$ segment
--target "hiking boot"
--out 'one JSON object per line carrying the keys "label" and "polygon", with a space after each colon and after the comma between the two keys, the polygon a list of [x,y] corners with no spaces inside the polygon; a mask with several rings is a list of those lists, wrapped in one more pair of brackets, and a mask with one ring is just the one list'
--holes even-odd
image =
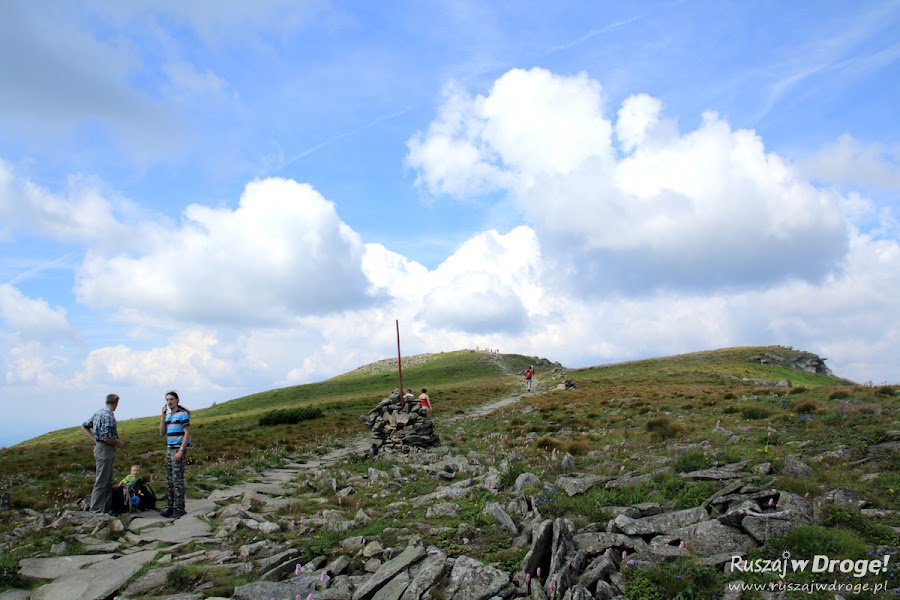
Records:
{"label": "hiking boot", "polygon": [[171,513],[171,518],[176,519],[177,519],[186,515],[187,514],[185,510],[180,509],[176,509]]}
{"label": "hiking boot", "polygon": [[160,516],[167,518],[171,518],[173,515],[175,509],[170,506],[165,509],[164,510],[159,512]]}

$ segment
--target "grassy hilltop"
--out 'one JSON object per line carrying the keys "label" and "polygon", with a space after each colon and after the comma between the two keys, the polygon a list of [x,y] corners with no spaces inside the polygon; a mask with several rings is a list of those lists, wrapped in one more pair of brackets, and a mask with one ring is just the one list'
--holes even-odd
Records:
{"label": "grassy hilltop", "polygon": [[[872,518],[843,509],[824,513],[821,523],[784,544],[798,553],[824,546],[835,556],[885,544],[896,544],[900,510],[900,452],[870,452],[873,445],[900,440],[900,386],[862,386],[838,377],[795,369],[790,364],[807,353],[775,346],[724,349],[566,371],[541,358],[516,355],[491,356],[468,350],[403,358],[403,387],[430,389],[436,432],[452,454],[483,458],[500,467],[507,487],[522,473],[533,472],[550,481],[566,452],[573,456],[578,472],[654,474],[633,486],[611,489],[600,487],[572,497],[546,490],[546,515],[569,517],[578,527],[610,518],[604,507],[655,501],[675,509],[696,506],[715,493],[715,483],[687,481],[678,474],[745,460],[749,469],[761,467],[762,478],[779,489],[815,498],[841,486],[856,491],[883,513]],[[212,489],[238,483],[257,471],[329,453],[369,434],[359,420],[397,385],[396,361],[384,360],[322,382],[262,392],[192,412],[195,443],[188,470],[188,496],[203,497]],[[80,431],[75,428],[54,432],[0,451],[0,488],[8,488],[16,508],[42,510],[70,507],[76,499],[89,494],[93,481],[93,457]],[[391,498],[364,498],[365,509],[378,516],[360,530],[284,538],[311,558],[332,550],[341,538],[356,535],[390,537],[413,517],[388,508],[399,498],[421,496],[442,485],[426,472],[383,456],[375,459],[350,456],[334,471],[339,479],[363,474],[371,467],[388,471],[400,464],[404,481]],[[165,489],[157,416],[120,422],[120,435],[129,445],[116,454],[117,472],[140,462],[159,492]],[[485,523],[480,509],[491,497],[482,489],[471,496],[472,507],[456,520],[477,525],[464,551],[470,556],[512,570],[524,554]],[[671,596],[688,581],[699,590],[711,572],[688,565],[682,576],[666,584],[663,571],[651,582]],[[345,509],[336,495],[314,505],[300,493],[295,503],[279,510],[285,520],[325,509]],[[261,418],[288,409],[307,409],[314,418],[291,424],[260,426]],[[456,535],[424,534],[425,540],[452,555],[461,552]],[[522,399],[484,417],[467,417],[475,407],[520,395]],[[805,476],[787,475],[782,467],[791,456],[800,454],[813,471]],[[537,366],[536,393],[524,394],[520,372],[529,363]],[[51,538],[29,540],[30,548],[15,557],[47,555]],[[0,514],[0,535],[15,528],[16,510]],[[576,384],[573,389],[560,389],[566,379]],[[792,387],[773,385],[788,378]]]}
{"label": "grassy hilltop", "polygon": [[[284,455],[326,451],[341,446],[345,437],[367,433],[358,420],[399,385],[395,359],[373,364],[322,382],[266,391],[192,411],[194,446],[190,453],[188,475],[195,487],[206,487],[203,476],[229,480],[247,466],[262,468],[275,463]],[[0,451],[0,489],[8,488],[18,507],[38,509],[48,508],[74,497],[89,495],[93,482],[94,463],[89,444],[77,426],[45,434]],[[436,403],[436,415],[446,415],[508,395],[519,388],[519,381],[508,374],[509,369],[519,370],[532,357],[505,355],[495,362],[482,352],[460,351],[403,358],[404,387],[429,388]],[[119,435],[128,445],[116,452],[116,469],[125,472],[129,464],[142,463],[145,474],[164,485],[161,439],[158,435],[159,415],[149,417],[119,421]],[[321,409],[324,417],[295,424],[260,428],[260,418],[274,411],[299,408]]]}
{"label": "grassy hilltop", "polygon": [[[880,411],[898,388],[865,388],[844,379],[801,371],[778,364],[761,364],[749,358],[769,354],[788,358],[800,352],[780,347],[744,347],[643,360],[567,371],[566,377],[578,387],[524,400],[538,410],[505,425],[516,435],[536,431],[548,437],[539,446],[584,454],[597,446],[626,441],[629,449],[654,446],[674,438],[684,442],[709,439],[718,420],[726,430],[742,424],[783,430],[776,440],[768,439],[773,457],[777,457],[776,445],[787,443],[787,436],[814,437],[814,443],[855,447],[876,442],[897,415]],[[346,438],[367,433],[358,420],[398,385],[396,360],[388,359],[321,382],[261,392],[191,412],[196,442],[191,452],[189,473],[195,488],[204,488],[203,475],[228,479],[247,466],[263,469],[286,454],[321,453],[343,445]],[[505,353],[495,360],[483,352],[464,350],[403,358],[403,387],[430,388],[439,435],[442,418],[521,392],[521,369],[539,358]],[[17,507],[48,508],[64,499],[90,494],[94,460],[78,427],[49,433],[0,451],[0,485],[10,490]],[[124,471],[130,463],[142,463],[146,474],[160,479],[162,466],[157,414],[150,417],[119,421],[120,437],[129,441],[126,448],[117,452],[117,468]],[[260,428],[259,418],[273,411],[299,408],[320,408],[324,417],[289,425]],[[767,388],[741,379],[774,380],[791,379],[793,388]],[[549,367],[539,365],[537,378],[542,392],[561,382],[550,379]],[[467,422],[474,432],[496,428],[494,421]],[[731,453],[757,453],[759,447],[730,448]]]}

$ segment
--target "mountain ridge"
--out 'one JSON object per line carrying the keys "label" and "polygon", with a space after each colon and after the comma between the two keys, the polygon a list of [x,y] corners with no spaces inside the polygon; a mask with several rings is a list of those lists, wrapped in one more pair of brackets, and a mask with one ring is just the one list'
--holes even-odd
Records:
{"label": "mountain ridge", "polygon": [[[618,559],[606,566],[605,576],[578,584],[595,597],[608,588],[632,599],[676,596],[680,585],[721,595],[726,576],[719,563],[704,564],[709,527],[733,537],[735,551],[751,558],[766,553],[756,540],[771,535],[761,519],[781,518],[780,524],[834,545],[850,558],[861,549],[887,553],[884,537],[900,533],[897,448],[900,444],[896,386],[861,386],[826,373],[789,367],[798,358],[820,357],[780,346],[729,348],[569,370],[546,359],[521,355],[492,356],[469,349],[437,354],[404,367],[404,384],[428,386],[442,445],[435,449],[374,457],[365,452],[367,432],[358,420],[397,385],[396,373],[381,368],[348,373],[323,382],[263,392],[192,413],[197,419],[197,445],[188,468],[189,496],[196,504],[195,518],[219,532],[200,554],[250,565],[252,576],[227,575],[206,562],[184,572],[182,579],[159,583],[146,572],[131,579],[153,597],[203,590],[237,598],[283,597],[284,593],[251,596],[247,586],[284,553],[292,553],[305,576],[277,585],[312,584],[320,556],[345,565],[329,574],[343,591],[382,580],[368,576],[360,549],[346,550],[343,543],[359,535],[379,542],[382,566],[399,556],[442,556],[443,575],[431,583],[435,594],[464,599],[450,572],[455,561],[469,575],[489,572],[504,582],[504,598],[518,598],[538,565],[543,567],[542,586],[569,586],[586,576],[568,550],[554,563],[539,540],[552,531],[600,561],[605,547],[636,556],[638,571]],[[106,524],[79,522],[78,502],[90,488],[93,465],[85,445],[70,446],[78,431],[69,431],[39,443],[0,452],[0,471],[13,507],[0,515],[3,545],[15,562],[53,556],[51,545],[70,544],[65,555],[83,551],[71,538],[77,530],[105,531]],[[159,477],[161,450],[150,419],[136,419],[121,423],[130,444],[116,463],[142,462],[149,478]],[[717,523],[694,532],[704,544],[650,550],[651,532],[697,518]],[[318,406],[325,416],[293,424],[259,427],[260,417],[276,410]],[[144,547],[139,522],[124,518],[116,541],[131,552]],[[534,393],[525,392],[519,372],[527,364],[540,364]],[[235,513],[267,525],[268,534],[244,527],[226,530]],[[803,537],[778,539],[800,555]],[[62,513],[71,515],[52,530],[38,528]],[[0,588],[37,584],[0,578]],[[641,585],[651,586],[660,596],[634,594]],[[241,555],[250,548],[268,548],[251,560]],[[573,581],[553,565],[572,564]],[[672,568],[683,575],[679,583],[665,579]],[[654,510],[669,516],[642,521]],[[417,535],[429,552],[414,549]],[[730,513],[730,504],[753,503]],[[773,384],[790,377],[791,388]],[[155,537],[169,535],[165,523]],[[549,518],[552,528],[537,532]]]}

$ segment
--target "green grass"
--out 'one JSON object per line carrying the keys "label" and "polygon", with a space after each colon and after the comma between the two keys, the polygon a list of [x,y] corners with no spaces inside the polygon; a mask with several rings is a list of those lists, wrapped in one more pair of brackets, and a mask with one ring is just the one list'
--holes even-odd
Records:
{"label": "green grass", "polygon": [[[398,384],[396,370],[372,373],[363,371],[349,373],[321,382],[262,392],[192,412],[194,444],[188,456],[188,495],[197,497],[210,487],[207,478],[228,474],[219,482],[232,484],[245,468],[259,470],[280,465],[285,453],[298,454],[324,448],[338,447],[346,437],[366,433],[357,417],[368,412]],[[0,487],[7,484],[17,507],[43,509],[65,504],[68,500],[89,495],[92,483],[83,473],[93,471],[93,460],[88,443],[77,427],[49,433],[0,451]],[[518,388],[517,381],[504,374],[500,361],[490,360],[485,354],[464,350],[433,355],[426,361],[404,368],[404,387],[428,387],[436,418],[507,395]],[[162,448],[158,432],[158,416],[119,421],[119,435],[128,445],[116,453],[117,468],[136,463],[142,464],[146,479],[158,488],[164,484],[163,458],[139,458]],[[260,447],[260,419],[270,412],[283,410],[320,411],[325,415],[316,419],[265,427],[266,447],[277,448],[275,452]],[[512,366],[535,358],[509,355],[503,358]]]}
{"label": "green grass", "polygon": [[[770,353],[792,358],[789,348],[735,348],[573,370],[565,375],[578,385],[573,389],[526,396],[516,404],[479,419],[455,419],[470,408],[521,393],[520,365],[538,362],[532,357],[505,354],[495,362],[482,353],[457,350],[404,363],[404,387],[430,390],[437,432],[451,454],[480,459],[482,469],[498,468],[503,496],[477,486],[461,501],[457,517],[429,518],[401,500],[429,494],[444,485],[420,466],[387,456],[371,459],[352,456],[328,471],[340,488],[374,468],[388,474],[390,493],[357,495],[341,500],[323,480],[314,492],[301,487],[273,517],[285,528],[271,537],[299,549],[305,558],[333,554],[341,538],[360,535],[390,544],[403,543],[410,531],[453,556],[462,553],[512,571],[528,548],[511,548],[511,538],[481,513],[486,502],[502,499],[504,508],[519,474],[533,472],[541,483],[523,491],[546,518],[568,517],[578,526],[609,521],[612,507],[655,501],[670,510],[695,507],[722,489],[718,483],[684,479],[682,473],[744,461],[748,470],[767,462],[772,473],[753,482],[804,495],[818,496],[839,486],[851,487],[881,509],[900,510],[900,458],[896,452],[869,453],[870,446],[890,440],[898,428],[898,386],[866,387],[843,380],[750,361],[749,356]],[[323,382],[263,392],[192,412],[196,443],[189,456],[188,481],[190,497],[206,496],[211,489],[236,484],[256,472],[300,458],[322,455],[368,433],[359,420],[398,385],[396,369],[374,364]],[[18,508],[64,507],[90,491],[93,459],[80,431],[71,429],[51,433],[0,452],[0,486],[8,485]],[[849,556],[889,540],[890,528],[900,526],[897,517],[863,518],[859,513],[827,509],[816,524],[785,536],[756,551],[758,556],[774,557],[786,547],[799,554],[820,548]],[[680,561],[655,569],[624,570],[628,598],[707,598],[722,592],[722,581],[710,570],[690,561]],[[139,461],[155,485],[162,471],[161,453],[138,460],[139,455],[161,451],[157,416],[121,422],[120,432],[129,445],[116,457],[119,467]],[[597,486],[573,498],[554,488],[566,452],[577,458],[575,471],[611,476],[630,474],[638,479],[618,487]],[[229,596],[231,587],[252,576],[194,567],[177,572],[166,586],[172,592],[216,580],[218,595]],[[349,518],[358,508],[372,519],[343,533],[289,526],[318,511],[337,510]],[[322,416],[260,428],[260,418],[287,410]],[[814,469],[812,475],[797,478],[780,472],[788,456],[796,453]],[[767,380],[792,379],[792,389],[754,385],[743,378]],[[46,553],[50,540],[28,539],[31,555]],[[17,525],[12,513],[0,515],[0,532],[12,531]],[[241,529],[228,541],[236,546],[252,539],[253,532]],[[538,381],[550,390],[555,382],[539,370]]]}

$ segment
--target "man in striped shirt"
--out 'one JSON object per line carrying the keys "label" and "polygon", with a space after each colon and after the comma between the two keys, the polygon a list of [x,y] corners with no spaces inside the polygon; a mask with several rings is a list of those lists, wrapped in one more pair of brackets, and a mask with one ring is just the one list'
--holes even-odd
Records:
{"label": "man in striped shirt", "polygon": [[110,394],[106,397],[105,408],[99,410],[88,420],[82,424],[82,431],[94,444],[95,470],[95,481],[91,496],[90,511],[96,513],[109,513],[111,509],[113,480],[113,466],[116,448],[121,448],[125,446],[125,442],[118,439],[117,424],[114,414],[120,399],[117,394]]}
{"label": "man in striped shirt", "polygon": [[191,442],[191,431],[189,413],[184,407],[180,406],[177,392],[171,391],[166,394],[166,404],[163,408],[159,429],[159,433],[166,436],[167,446],[165,462],[166,478],[168,490],[168,507],[159,514],[168,518],[179,518],[185,515],[185,493],[184,470],[187,450]]}

